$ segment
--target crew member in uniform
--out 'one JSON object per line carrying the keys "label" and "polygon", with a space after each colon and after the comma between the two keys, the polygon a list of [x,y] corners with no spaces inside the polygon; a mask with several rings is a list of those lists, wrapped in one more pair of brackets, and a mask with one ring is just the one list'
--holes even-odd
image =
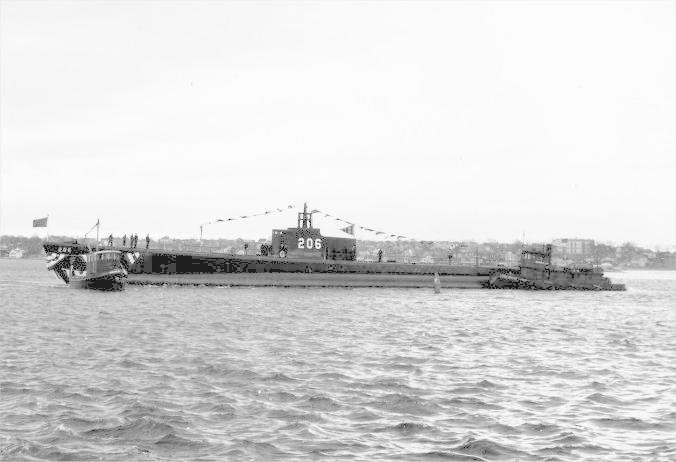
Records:
{"label": "crew member in uniform", "polygon": [[126,246],[127,235],[125,234],[124,233],[122,240],[122,245],[123,247]]}
{"label": "crew member in uniform", "polygon": [[145,239],[146,241],[146,249],[148,249],[149,248],[150,238],[149,239],[149,235],[148,233]]}
{"label": "crew member in uniform", "polygon": [[114,235],[110,234],[108,239],[108,243],[109,247],[112,247],[113,245],[113,236]]}
{"label": "crew member in uniform", "polygon": [[379,263],[383,261],[382,260],[383,253],[382,249],[379,249],[378,252],[378,261]]}

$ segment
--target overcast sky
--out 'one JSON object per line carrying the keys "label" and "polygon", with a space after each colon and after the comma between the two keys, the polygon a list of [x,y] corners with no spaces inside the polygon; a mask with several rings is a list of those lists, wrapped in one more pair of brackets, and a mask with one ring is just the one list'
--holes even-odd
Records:
{"label": "overcast sky", "polygon": [[[483,239],[542,241],[560,237],[584,237],[617,242],[632,241],[649,246],[676,244],[676,201],[675,2],[342,2],[25,2],[1,0],[0,5],[0,234],[35,234],[30,220],[49,214],[50,234],[83,234],[100,216],[102,233],[198,237],[200,222],[304,203],[371,228],[423,239]],[[266,237],[271,228],[295,225],[294,211],[282,215],[205,227],[205,237]]]}

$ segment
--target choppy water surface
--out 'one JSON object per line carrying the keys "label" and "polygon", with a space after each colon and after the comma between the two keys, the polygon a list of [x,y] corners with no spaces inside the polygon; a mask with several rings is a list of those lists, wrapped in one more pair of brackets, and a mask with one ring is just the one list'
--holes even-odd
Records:
{"label": "choppy water surface", "polygon": [[0,261],[0,459],[240,459],[483,460],[676,459],[676,273],[624,273],[612,275],[615,281],[628,283],[628,293],[445,290],[438,296],[430,290],[129,287],[124,293],[111,293],[69,289],[48,275],[41,261]]}

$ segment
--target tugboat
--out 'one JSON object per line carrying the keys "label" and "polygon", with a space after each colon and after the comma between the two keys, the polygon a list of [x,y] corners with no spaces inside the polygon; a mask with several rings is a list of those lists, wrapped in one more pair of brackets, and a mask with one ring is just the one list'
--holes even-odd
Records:
{"label": "tugboat", "polygon": [[601,290],[622,291],[626,290],[625,284],[612,284],[609,278],[603,276],[602,268],[595,268],[589,265],[565,266],[558,266],[552,265],[552,246],[548,244],[541,247],[526,249],[521,252],[521,263],[518,269],[500,269],[493,271],[489,278],[488,287],[493,288],[531,289],[550,290]]}
{"label": "tugboat", "polygon": [[55,248],[50,248],[45,244],[45,250],[52,250],[47,257],[47,269],[53,271],[57,277],[70,286],[76,288],[86,288],[104,290],[122,290],[129,271],[123,263],[122,252],[115,250],[98,250],[92,251],[87,247],[75,243],[70,246],[62,246]]}

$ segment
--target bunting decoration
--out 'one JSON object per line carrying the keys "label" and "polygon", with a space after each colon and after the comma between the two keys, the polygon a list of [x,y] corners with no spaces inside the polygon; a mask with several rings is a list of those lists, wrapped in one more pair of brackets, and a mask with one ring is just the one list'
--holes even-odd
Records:
{"label": "bunting decoration", "polygon": [[342,231],[354,235],[355,227],[358,229],[369,232],[374,233],[378,236],[383,236],[399,240],[408,240],[418,242],[425,245],[433,244],[435,241],[424,241],[401,235],[392,234],[359,225],[349,221],[314,208],[311,213],[320,213],[326,218],[331,218],[336,221],[344,223],[349,226],[340,229]]}
{"label": "bunting decoration", "polygon": [[341,228],[341,231],[351,235],[354,235],[354,224],[350,224],[350,225],[344,228]]}
{"label": "bunting decoration", "polygon": [[227,222],[246,219],[261,216],[269,215],[269,214],[282,212],[290,209],[294,209],[297,207],[292,205],[285,206],[287,207],[269,210],[259,213],[252,214],[226,218],[219,218],[213,221],[207,222],[202,224],[202,226],[205,225],[223,222]]}
{"label": "bunting decoration", "polygon": [[[356,228],[368,232],[373,233],[377,236],[382,236],[398,240],[403,240],[414,241],[424,245],[429,245],[434,244],[434,241],[424,241],[401,235],[387,233],[382,231],[362,226],[331,214],[317,209],[312,209],[310,213],[316,213],[320,214],[324,217],[347,225],[340,230],[346,233],[354,236]],[[283,212],[292,209],[298,208],[292,204],[282,208],[277,208],[258,213],[225,218],[219,218],[213,221],[207,222],[200,225],[200,240],[203,226],[217,223],[234,221]]]}

